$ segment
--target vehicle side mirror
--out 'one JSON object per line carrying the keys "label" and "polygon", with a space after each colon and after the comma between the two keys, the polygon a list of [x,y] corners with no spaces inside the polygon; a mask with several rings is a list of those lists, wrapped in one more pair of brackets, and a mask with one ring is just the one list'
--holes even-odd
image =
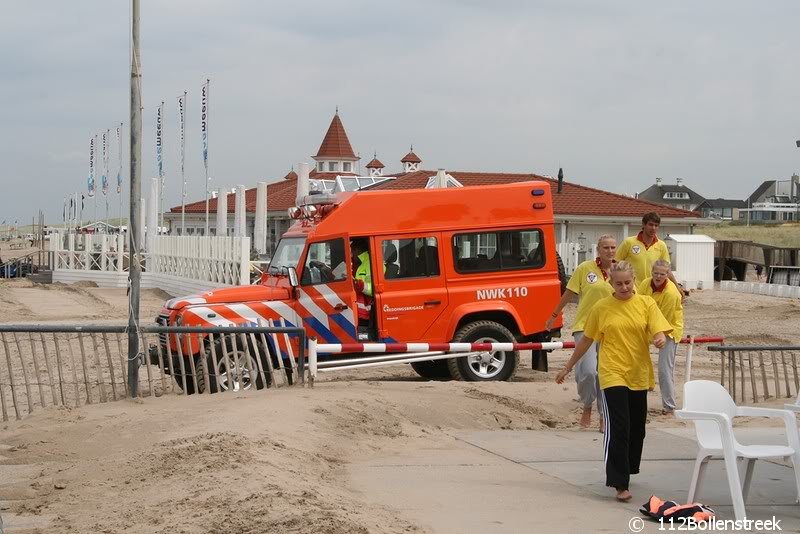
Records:
{"label": "vehicle side mirror", "polygon": [[291,266],[287,268],[288,272],[288,276],[291,288],[292,287],[296,287],[299,285],[298,280],[297,273],[295,268]]}

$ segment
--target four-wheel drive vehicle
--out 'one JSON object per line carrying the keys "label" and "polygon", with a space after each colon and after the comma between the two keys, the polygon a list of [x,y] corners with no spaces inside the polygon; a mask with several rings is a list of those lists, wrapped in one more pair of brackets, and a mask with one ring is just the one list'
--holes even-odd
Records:
{"label": "four-wheel drive vehicle", "polygon": [[[552,201],[549,183],[533,181],[511,184],[442,189],[366,191],[309,195],[289,214],[298,220],[282,237],[260,284],[221,289],[168,301],[157,320],[162,325],[202,325],[215,326],[274,323],[289,326],[302,326],[309,337],[316,337],[320,343],[395,342],[517,342],[550,340],[544,324],[560,298],[564,270],[556,253]],[[268,346],[244,347],[233,341],[215,351],[218,355],[229,352],[237,365],[213,364],[207,350],[200,356],[198,338],[185,340],[181,348],[184,357],[195,358],[196,370],[205,356],[211,375],[211,391],[232,387],[252,387],[257,373],[242,372],[238,377],[227,377],[225,369],[257,370],[255,357],[285,360],[298,354],[296,336],[266,336]],[[431,378],[451,377],[466,380],[508,380],[518,367],[519,353],[509,351],[414,363],[413,367],[420,376]],[[368,243],[374,295],[370,319],[359,323],[350,244],[354,240]],[[196,385],[192,379],[186,389],[205,389],[199,370]],[[546,354],[538,353],[535,358],[546,370]],[[172,355],[177,354],[174,335],[170,338]]]}

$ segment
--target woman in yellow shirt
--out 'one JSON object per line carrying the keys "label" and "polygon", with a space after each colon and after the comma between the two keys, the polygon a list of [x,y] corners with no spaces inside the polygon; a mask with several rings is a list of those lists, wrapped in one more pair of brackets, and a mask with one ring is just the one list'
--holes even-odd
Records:
{"label": "woman in yellow shirt", "polygon": [[676,408],[676,398],[674,380],[674,367],[677,345],[683,336],[684,321],[681,290],[670,280],[671,266],[669,262],[662,260],[657,260],[652,266],[652,276],[642,281],[638,288],[638,294],[650,296],[655,300],[661,312],[673,328],[671,334],[667,337],[665,346],[659,350],[658,369],[658,381],[662,399],[663,410],[665,414],[671,415]]}
{"label": "woman in yellow shirt", "polygon": [[[560,301],[546,323],[545,328],[550,330],[554,321],[566,305],[578,298],[579,300],[575,318],[572,328],[576,344],[583,338],[584,325],[591,309],[599,301],[613,293],[609,280],[608,272],[613,262],[616,249],[616,239],[607,233],[598,239],[597,247],[598,257],[581,263],[576,269],[570,279]],[[578,394],[583,407],[580,423],[581,427],[586,428],[591,424],[592,404],[597,401],[600,418],[600,432],[604,430],[599,392],[599,383],[597,371],[597,343],[592,343],[576,367],[575,376]]]}
{"label": "woman in yellow shirt", "polygon": [[596,339],[600,344],[599,363],[599,376],[605,419],[604,456],[606,468],[606,486],[616,488],[616,499],[626,502],[633,498],[629,490],[630,475],[639,473],[647,412],[647,392],[655,386],[653,367],[649,352],[649,341],[659,348],[666,344],[666,334],[673,330],[651,297],[636,294],[633,267],[625,260],[611,265],[610,274],[614,294],[601,300],[592,308],[584,328],[584,337],[577,343],[571,358],[555,379],[560,384]]}

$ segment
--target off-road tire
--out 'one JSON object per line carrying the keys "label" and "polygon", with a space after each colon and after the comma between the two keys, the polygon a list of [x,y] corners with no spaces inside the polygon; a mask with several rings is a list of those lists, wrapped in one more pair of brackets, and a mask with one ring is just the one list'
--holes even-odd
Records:
{"label": "off-road tire", "polygon": [[448,364],[448,360],[443,359],[439,360],[412,362],[410,365],[420,377],[432,380],[447,380],[452,378],[452,376]]}
{"label": "off-road tire", "polygon": [[[476,367],[480,368],[474,357],[469,356],[457,358],[447,360],[452,378],[467,381],[505,381],[513,378],[519,363],[519,351],[493,352],[491,358],[501,360],[494,365],[498,368],[489,367],[489,372],[482,374]],[[512,332],[502,325],[493,321],[482,320],[466,324],[454,335],[453,342],[487,342],[510,343],[516,342]]]}
{"label": "off-road tire", "polygon": [[[247,383],[243,386],[239,385],[244,389],[250,389],[254,386],[257,390],[271,385],[271,379],[265,359],[267,352],[259,341],[254,346],[251,340],[247,338],[250,354],[250,361],[246,369]],[[209,384],[211,393],[228,390],[224,387],[220,387],[218,376],[225,372],[224,362],[225,350],[222,344],[224,340],[220,338],[215,341],[215,350],[218,369],[214,369],[214,360],[210,347],[206,351],[206,361],[209,374]],[[244,347],[238,334],[234,339],[226,335],[224,339],[229,357],[233,357],[235,351],[244,352]],[[206,388],[201,356],[197,355],[195,368],[197,375],[196,379],[197,391],[204,393]],[[266,384],[262,379],[258,364],[254,358],[260,358]],[[232,359],[229,363],[229,369],[232,363]],[[232,373],[235,369],[230,369]]]}

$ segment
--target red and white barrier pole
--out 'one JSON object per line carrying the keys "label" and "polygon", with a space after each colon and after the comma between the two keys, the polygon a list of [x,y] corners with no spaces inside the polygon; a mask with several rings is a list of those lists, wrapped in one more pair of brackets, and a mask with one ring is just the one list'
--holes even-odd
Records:
{"label": "red and white barrier pole", "polygon": [[531,350],[555,350],[567,348],[574,348],[574,342],[546,342],[542,343],[361,343],[339,344],[317,344],[317,353],[335,354],[340,353],[395,353],[440,351],[453,353],[468,352],[473,352]]}
{"label": "red and white barrier pole", "polygon": [[[574,348],[576,343],[570,341],[560,342],[501,343],[358,343],[336,344],[316,344],[317,353],[333,354],[346,353],[388,353],[446,352],[454,353],[467,352],[536,350],[554,350]],[[721,337],[682,338],[681,343],[698,343],[719,343],[725,340]]]}
{"label": "red and white barrier pole", "polygon": [[[439,360],[455,357],[462,357],[481,352],[532,350],[554,350],[574,348],[575,342],[497,343],[367,343],[321,344],[314,338],[309,338],[308,347],[308,362],[310,382],[312,386],[318,371],[330,371],[341,368],[351,369],[421,361]],[[724,343],[723,337],[694,337],[690,336],[679,341],[689,345],[686,368],[687,378],[690,373],[692,353],[695,343]],[[383,354],[383,356],[361,357],[344,360],[337,360],[318,362],[319,353],[326,354]]]}

